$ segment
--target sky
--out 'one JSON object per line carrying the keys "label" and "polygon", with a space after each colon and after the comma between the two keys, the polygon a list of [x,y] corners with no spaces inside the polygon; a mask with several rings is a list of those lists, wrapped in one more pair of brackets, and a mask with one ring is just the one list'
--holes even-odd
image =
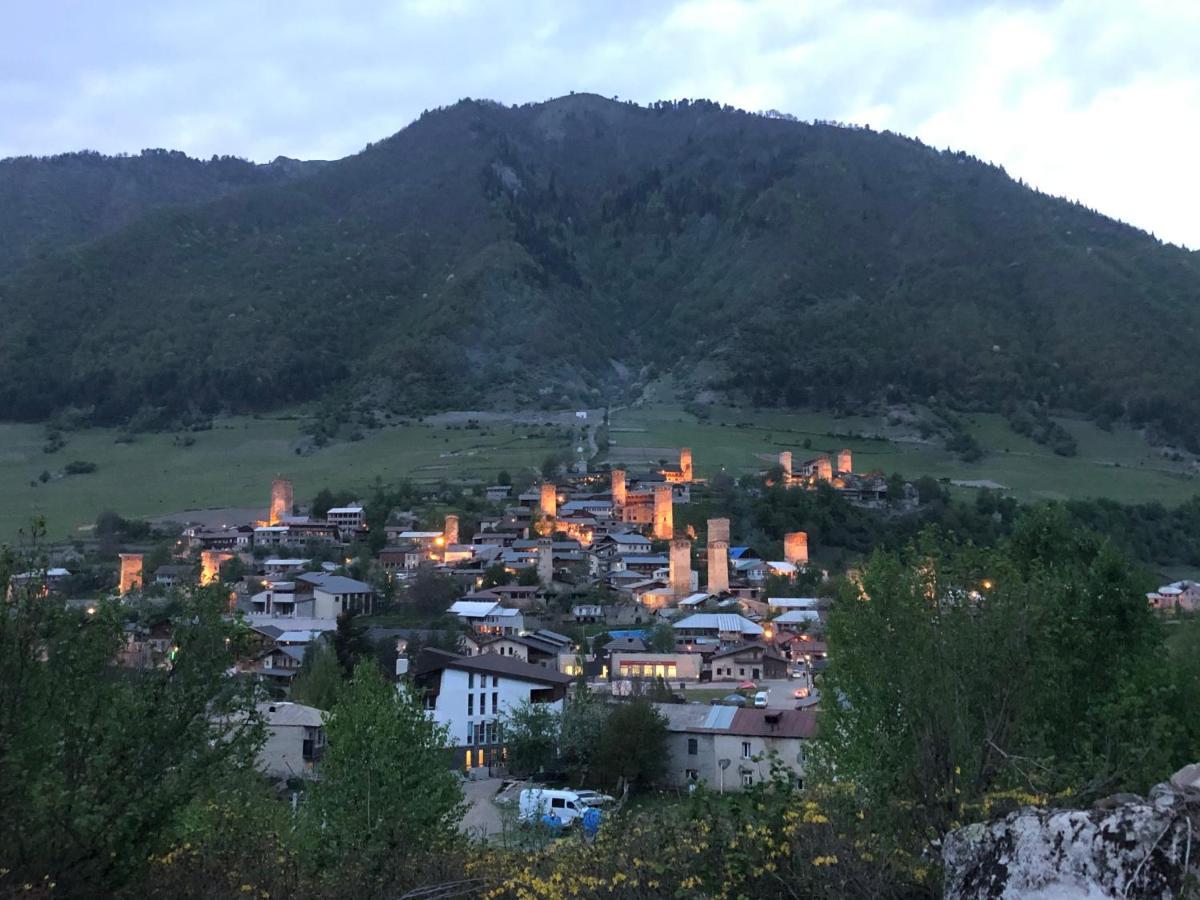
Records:
{"label": "sky", "polygon": [[0,157],[91,149],[112,153],[164,146],[198,156],[338,158],[399,130],[425,110],[471,97],[523,104],[581,90],[638,101],[704,97],[753,111],[775,109],[806,119],[835,120],[889,129],[1003,165],[1012,177],[1151,231],[1164,240],[1200,250],[1200,1],[1190,0],[1077,0],[988,3],[969,0],[905,0],[889,3],[824,0],[390,0],[117,0],[0,0]]}

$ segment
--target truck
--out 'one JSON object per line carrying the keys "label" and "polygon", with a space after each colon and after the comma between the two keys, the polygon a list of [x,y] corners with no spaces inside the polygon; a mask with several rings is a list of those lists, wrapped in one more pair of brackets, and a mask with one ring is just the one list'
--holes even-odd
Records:
{"label": "truck", "polygon": [[521,822],[536,823],[546,816],[554,816],[566,828],[582,817],[590,807],[576,791],[535,787],[522,790],[519,796],[518,817]]}

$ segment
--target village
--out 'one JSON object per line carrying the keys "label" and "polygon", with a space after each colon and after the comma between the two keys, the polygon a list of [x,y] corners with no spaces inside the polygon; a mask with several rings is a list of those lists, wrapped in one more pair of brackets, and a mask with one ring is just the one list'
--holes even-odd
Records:
{"label": "village", "polygon": [[[430,717],[446,729],[449,764],[461,772],[472,809],[466,821],[484,835],[500,828],[496,805],[526,782],[510,778],[506,726],[514,710],[540,704],[558,715],[580,690],[614,704],[648,698],[665,724],[667,762],[661,788],[739,792],[777,777],[781,765],[796,787],[805,783],[806,744],[816,738],[823,672],[829,663],[824,627],[834,595],[832,574],[813,565],[806,531],[785,532],[780,559],[767,558],[733,532],[726,516],[683,525],[684,513],[710,486],[696,475],[691,449],[681,448],[675,462],[638,471],[620,468],[541,479],[516,492],[510,483],[476,489],[489,514],[470,516],[470,532],[457,512],[443,512],[435,522],[411,510],[390,509],[365,568],[359,555],[372,536],[363,502],[332,506],[317,515],[298,504],[291,480],[275,478],[263,518],[221,525],[189,523],[177,533],[170,561],[148,567],[146,550],[130,545],[117,554],[116,596],[125,604],[160,605],[174,593],[198,587],[227,592],[227,615],[253,636],[235,669],[261,685],[268,737],[258,754],[261,771],[281,785],[320,777],[327,711],[294,700],[292,690],[310,655],[330,646],[342,628],[359,632],[398,687],[415,690]],[[852,451],[843,450],[794,464],[791,450],[763,456],[762,484],[797,490],[834,490],[855,506],[884,508],[889,482],[879,473],[854,473]],[[175,645],[169,616],[138,617],[127,623],[118,665],[143,669],[170,666]],[[1195,609],[1200,586],[1181,581],[1147,596],[1156,609]],[[37,579],[51,595],[61,594],[72,573],[62,565],[14,576],[12,586]],[[437,584],[446,602],[413,600],[420,584]],[[905,483],[900,505],[916,505],[915,492]],[[94,600],[66,599],[92,613]]]}

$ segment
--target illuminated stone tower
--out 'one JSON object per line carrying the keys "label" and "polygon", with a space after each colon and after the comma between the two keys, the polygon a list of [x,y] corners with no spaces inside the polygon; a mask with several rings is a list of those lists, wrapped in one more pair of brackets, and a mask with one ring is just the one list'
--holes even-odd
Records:
{"label": "illuminated stone tower", "polygon": [[816,479],[820,481],[828,481],[832,480],[833,474],[832,462],[828,456],[822,456],[817,458],[816,463]]}
{"label": "illuminated stone tower", "polygon": [[707,589],[709,593],[720,593],[729,591],[729,568],[728,559],[730,524],[728,518],[708,519],[707,528],[707,560],[708,578]]}
{"label": "illuminated stone tower", "polygon": [[783,476],[783,484],[786,486],[792,484],[792,478],[793,464],[791,451],[786,450],[779,452],[778,463],[782,470]]}
{"label": "illuminated stone tower", "polygon": [[806,566],[809,560],[808,549],[808,537],[806,532],[800,531],[784,534],[784,555],[785,561],[800,566]]}
{"label": "illuminated stone tower", "polygon": [[119,593],[123,595],[142,589],[143,579],[143,554],[131,553],[121,553],[120,560]]}
{"label": "illuminated stone tower", "polygon": [[693,482],[693,467],[692,450],[689,448],[680,448],[679,465],[681,473],[681,480],[686,483]]}
{"label": "illuminated stone tower", "polygon": [[673,536],[673,508],[672,489],[669,484],[656,484],[653,491],[653,537],[660,540],[670,540]]}
{"label": "illuminated stone tower", "polygon": [[548,482],[544,482],[540,487],[540,497],[539,506],[541,514],[545,517],[551,519],[556,518],[557,512],[557,494],[555,484]]}
{"label": "illuminated stone tower", "polygon": [[269,519],[269,525],[277,525],[282,523],[284,518],[292,514],[294,500],[293,485],[289,479],[277,478],[272,482],[271,501]]}
{"label": "illuminated stone tower", "polygon": [[459,516],[452,514],[448,514],[445,518],[444,533],[444,545],[447,547],[453,544],[459,544]]}
{"label": "illuminated stone tower", "polygon": [[626,505],[627,495],[626,469],[615,468],[611,470],[611,489],[614,507],[622,508]]}
{"label": "illuminated stone tower", "polygon": [[676,600],[691,593],[691,541],[685,538],[678,538],[670,540],[669,575],[671,592]]}
{"label": "illuminated stone tower", "polygon": [[843,449],[838,453],[837,460],[837,471],[840,473],[852,473],[853,469],[852,462],[852,451],[849,449]]}
{"label": "illuminated stone tower", "polygon": [[223,564],[235,558],[233,553],[210,550],[204,550],[201,554],[201,566],[200,583],[202,587],[218,582],[220,578],[220,569]]}
{"label": "illuminated stone tower", "polygon": [[553,580],[554,569],[553,560],[553,541],[548,538],[539,538],[536,545],[537,553],[537,570],[539,582],[544,585],[549,585]]}

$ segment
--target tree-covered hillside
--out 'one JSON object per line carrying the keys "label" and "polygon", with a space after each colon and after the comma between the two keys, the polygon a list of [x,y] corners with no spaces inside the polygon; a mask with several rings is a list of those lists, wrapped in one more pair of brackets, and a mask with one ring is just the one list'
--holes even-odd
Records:
{"label": "tree-covered hillside", "polygon": [[245,188],[210,201],[156,211],[87,244],[39,257],[0,279],[0,416],[36,419],[68,406],[83,407],[96,421],[122,421],[148,406],[165,412],[259,409],[322,396],[334,388],[403,410],[495,403],[600,401],[617,395],[644,374],[673,370],[692,388],[716,387],[757,402],[837,407],[933,397],[944,406],[1000,409],[1025,420],[1066,408],[1104,419],[1126,418],[1200,447],[1199,377],[1183,364],[1200,324],[1200,258],[1080,207],[1028,190],[997,168],[893,134],[756,116],[702,101],[637,106],[578,95],[516,108],[469,100],[425,115],[392,137],[297,179]]}

